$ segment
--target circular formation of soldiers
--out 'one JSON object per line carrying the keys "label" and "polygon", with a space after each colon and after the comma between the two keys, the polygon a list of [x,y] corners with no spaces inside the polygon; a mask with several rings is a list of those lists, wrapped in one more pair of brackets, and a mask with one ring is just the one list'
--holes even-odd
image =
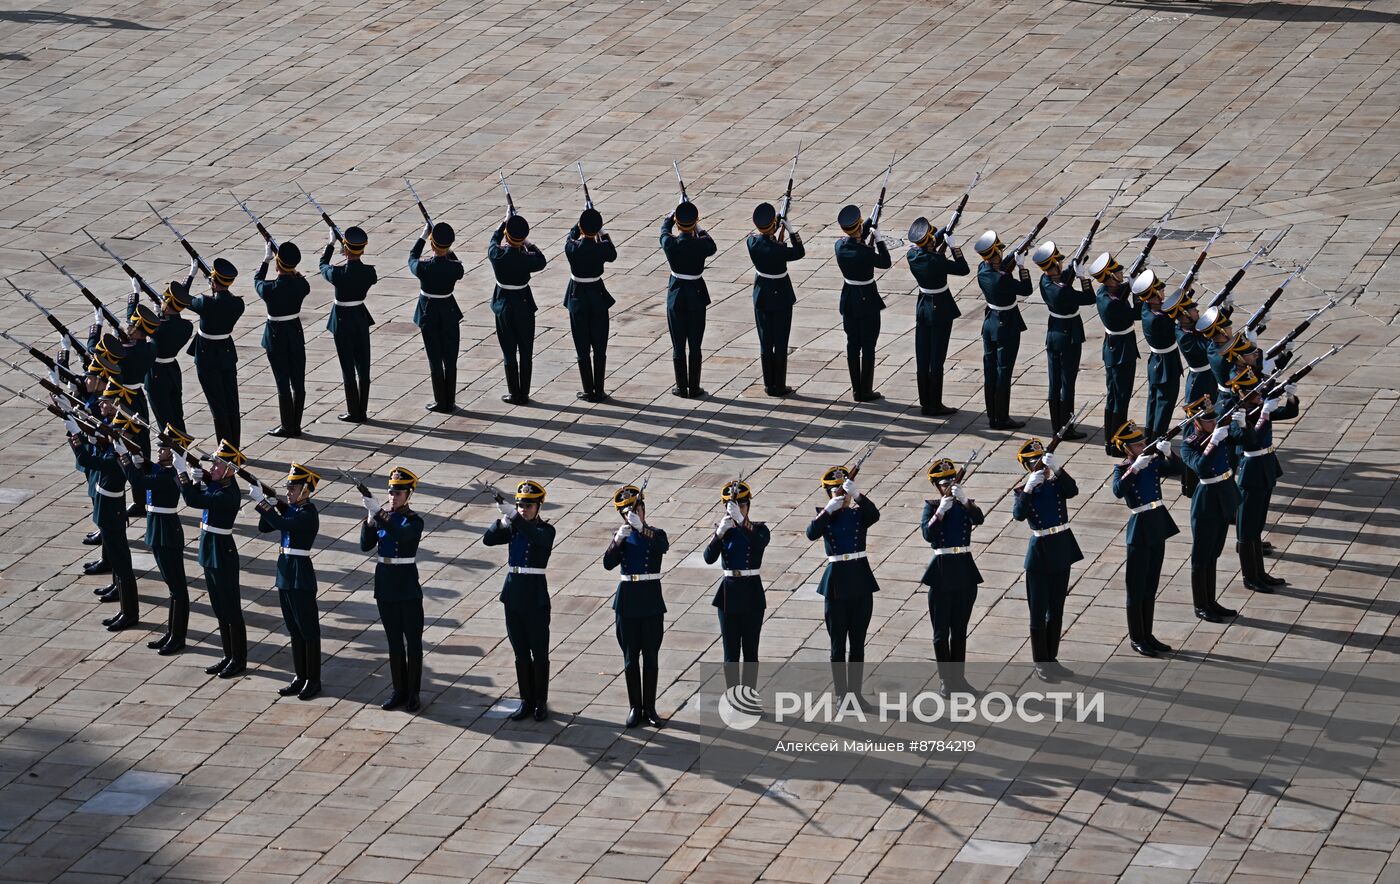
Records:
{"label": "circular formation of soldiers", "polygon": [[[1105,331],[1105,451],[1122,459],[1113,469],[1113,493],[1127,505],[1126,618],[1131,649],[1150,658],[1172,651],[1152,630],[1166,540],[1179,531],[1163,501],[1163,479],[1177,475],[1191,501],[1191,592],[1196,617],[1215,624],[1237,615],[1217,601],[1216,566],[1234,522],[1244,587],[1260,593],[1284,582],[1266,573],[1263,536],[1272,489],[1281,474],[1271,424],[1298,416],[1295,384],[1333,350],[1288,373],[1291,346],[1317,313],[1265,350],[1257,341],[1283,285],[1237,331],[1232,324],[1233,291],[1249,262],[1217,293],[1198,302],[1194,284],[1206,250],[1173,293],[1147,264],[1156,231],[1130,269],[1107,252],[1088,258],[1094,227],[1070,258],[1048,240],[1031,247],[1050,215],[1013,246],[990,230],[978,237],[986,413],[993,429],[1019,429],[1008,408],[1033,262],[1049,317],[1046,339],[1053,438],[1025,440],[1016,455],[1026,474],[1012,486],[1013,517],[1031,528],[1024,564],[1034,673],[1050,683],[1073,674],[1057,660],[1072,566],[1083,557],[1070,526],[1068,503],[1080,490],[1055,453],[1062,440],[1080,440],[1074,388],[1085,334],[1079,308],[1095,304]],[[84,539],[103,551],[83,571],[113,575],[100,598],[121,604],[105,625],[115,631],[139,626],[138,595],[126,530],[129,518],[146,518],[145,542],[169,591],[168,625],[150,647],[168,657],[186,648],[189,607],[180,506],[201,510],[198,554],[223,653],[205,672],[228,679],[245,672],[248,658],[234,526],[246,490],[258,514],[258,531],[279,536],[276,585],[291,644],[294,679],[278,692],[308,700],[320,694],[321,650],[313,555],[319,527],[314,495],[323,477],[307,464],[291,463],[281,495],[245,470],[232,331],[246,304],[232,289],[238,270],[222,256],[209,264],[176,232],[192,259],[190,275],[157,293],[115,254],[134,284],[123,324],[83,287],[97,308],[84,345],[46,310],[63,343],[54,357],[7,335],[48,367],[46,408],[64,421],[78,468],[86,476],[96,529]],[[824,471],[819,480],[827,498],[806,529],[808,540],[823,542],[827,563],[820,582],[836,694],[862,706],[865,641],[878,584],[866,554],[867,532],[881,512],[857,484],[862,458]],[[356,481],[365,509],[359,546],[375,555],[374,593],[388,645],[393,689],[383,708],[421,708],[423,607],[416,558],[425,523],[411,506],[419,477],[404,465],[390,469],[384,502]],[[612,498],[620,524],[603,556],[603,567],[622,574],[612,601],[628,696],[627,727],[664,724],[656,708],[659,651],[664,634],[663,559],[670,546],[666,532],[647,521],[644,483],[621,487]],[[548,717],[550,599],[546,576],[556,531],[541,515],[547,489],[531,480],[519,482],[512,502],[497,492],[499,515],[485,531],[484,544],[508,547],[502,602],[522,700],[511,719]],[[967,629],[981,580],[970,542],[986,513],[964,490],[970,467],[940,456],[927,471],[935,495],[924,506],[920,528],[933,553],[924,575],[942,693],[976,691],[964,676]],[[755,687],[765,596],[760,573],[770,529],[749,517],[754,490],[738,477],[719,490],[724,513],[702,555],[723,570],[712,604],[718,609],[726,685]],[[967,196],[943,228],[919,217],[909,229],[908,264],[918,286],[916,344],[919,401],[924,415],[952,414],[942,398],[943,366],[957,309],[947,280],[972,273],[954,232]],[[262,343],[276,381],[281,421],[272,436],[299,436],[305,399],[305,343],[299,314],[310,291],[295,244],[276,241],[249,211],[267,245],[253,288],[267,311]],[[891,266],[889,246],[877,227],[884,192],[869,218],[854,204],[841,209],[835,254],[844,282],[840,297],[853,398],[874,401],[874,354],[883,307],[874,274]],[[677,397],[699,398],[706,304],[705,262],[718,251],[682,186],[682,200],[661,224],[660,243],[670,266],[667,302]],[[437,413],[454,411],[461,314],[453,290],[464,275],[451,225],[434,221],[418,199],[426,223],[407,260],[421,288],[414,319],[422,333]],[[359,227],[340,228],[321,210],[331,234],[318,268],[335,292],[329,322],[344,378],[349,423],[368,418],[371,319],[365,300],[379,276],[363,259],[369,236]],[[787,397],[787,351],[795,295],[786,267],[806,252],[788,217],[792,183],[781,207],[759,204],[747,243],[755,272],[753,296],[765,391]],[[529,403],[535,311],[530,278],[547,264],[512,201],[486,252],[496,277],[491,305],[503,354],[508,402]],[[585,401],[604,401],[610,298],[602,277],[617,253],[591,200],[564,245],[571,272],[565,293]],[[179,355],[188,344],[212,416],[218,448],[201,453],[185,428]],[[1149,348],[1147,420],[1141,425],[1127,418],[1136,374],[1138,323]],[[195,273],[207,275],[208,293],[191,293]],[[1184,399],[1184,420],[1171,420],[1178,398]]]}

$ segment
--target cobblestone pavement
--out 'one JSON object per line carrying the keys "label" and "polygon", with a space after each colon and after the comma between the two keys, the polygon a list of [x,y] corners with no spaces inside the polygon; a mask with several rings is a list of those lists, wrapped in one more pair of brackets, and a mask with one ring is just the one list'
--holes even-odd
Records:
{"label": "cobblestone pavement", "polygon": [[[331,292],[317,280],[309,304],[308,436],[275,440],[276,398],[251,309],[237,332],[250,468],[271,477],[292,459],[369,474],[401,461],[422,473],[428,708],[417,717],[377,709],[389,679],[364,558],[355,547],[358,503],[345,485],[326,485],[318,553],[327,691],[308,704],[277,698],[290,658],[271,580],[276,548],[243,516],[238,532],[253,660],[244,678],[206,678],[213,621],[197,578],[190,652],[167,659],[145,649],[145,630],[108,635],[81,564],[89,507],[57,423],[18,397],[0,404],[0,715],[0,879],[330,880],[981,880],[1400,880],[1400,789],[1393,778],[1356,776],[1323,782],[916,783],[888,792],[851,782],[723,782],[686,769],[687,729],[622,731],[624,693],[600,555],[612,527],[610,489],[649,473],[652,518],[673,536],[661,707],[670,715],[690,697],[701,662],[720,659],[709,570],[699,560],[719,486],[740,467],[757,487],[756,513],[772,525],[765,657],[825,660],[817,548],[802,537],[820,470],[879,437],[862,477],[885,512],[870,541],[879,580],[870,658],[930,660],[926,599],[917,582],[928,551],[915,534],[930,457],[996,446],[970,490],[991,499],[1011,480],[1019,436],[987,430],[981,414],[977,287],[964,278],[946,389],[962,412],[946,420],[919,418],[913,388],[913,285],[901,261],[880,280],[887,300],[874,406],[850,404],[830,243],[842,203],[870,204],[892,153],[888,231],[899,232],[918,214],[946,214],[975,170],[986,168],[962,229],[1021,231],[1064,193],[1077,193],[1047,231],[1072,245],[1111,190],[1123,186],[1098,241],[1117,250],[1172,206],[1182,231],[1228,223],[1203,276],[1215,287],[1263,240],[1288,227],[1283,243],[1245,281],[1240,300],[1252,305],[1302,261],[1311,265],[1277,311],[1286,320],[1342,296],[1315,342],[1356,341],[1303,385],[1304,416],[1282,430],[1284,477],[1274,500],[1272,569],[1291,585],[1265,597],[1241,589],[1233,555],[1221,559],[1223,600],[1243,613],[1228,627],[1191,617],[1184,535],[1169,543],[1157,632],[1190,659],[1334,662],[1394,659],[1397,650],[1396,323],[1400,228],[1400,12],[1382,0],[967,2],[504,2],[480,4],[36,1],[0,9],[0,271],[80,326],[89,311],[38,254],[48,251],[116,303],[127,284],[79,230],[109,241],[152,280],[183,276],[184,258],[143,202],[165,210],[206,254],[232,258],[246,294],[261,247],[231,193],[312,257],[325,232],[294,186],[299,180],[344,224],[364,224],[383,282],[375,291],[373,422],[350,430],[340,422],[339,370],[321,317]],[[504,556],[478,544],[491,512],[479,482],[542,479],[560,536],[551,566],[555,718],[546,725],[505,723],[515,681],[497,597]],[[1131,655],[1122,632],[1123,508],[1104,483],[1111,467],[1097,436],[1062,450],[1085,492],[1071,509],[1088,560],[1076,567],[1063,658],[1088,664]],[[794,211],[813,253],[794,267],[793,400],[762,396],[743,240],[754,203],[778,198],[799,139],[803,148]],[[401,175],[456,229],[465,263],[461,414],[429,415],[406,253],[421,225]],[[674,203],[673,158],[716,239],[703,402],[671,398],[657,222]],[[581,158],[616,242],[610,405],[581,404],[564,308],[562,241],[581,204],[573,163]],[[503,212],[495,173],[503,170],[552,265],[538,278],[537,404],[508,407],[490,313],[486,239]],[[973,661],[1028,660],[1021,558],[1027,532],[1000,507],[974,538],[983,584],[968,648]],[[1031,306],[1012,410],[1047,435],[1040,306]],[[1097,424],[1102,392],[1098,324],[1091,321],[1078,394]],[[52,344],[46,325],[5,286],[1,328]],[[163,593],[148,553],[136,544],[145,622],[161,622]],[[185,388],[193,430],[211,431],[191,366]],[[1197,244],[1164,242],[1156,256],[1180,269]],[[1184,527],[1188,503],[1171,493],[1171,510]]]}

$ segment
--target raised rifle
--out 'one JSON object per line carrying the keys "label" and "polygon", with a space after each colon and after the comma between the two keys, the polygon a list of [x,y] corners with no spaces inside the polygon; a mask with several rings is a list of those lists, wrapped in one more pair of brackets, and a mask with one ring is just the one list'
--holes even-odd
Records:
{"label": "raised rifle", "polygon": [[85,364],[91,359],[90,354],[78,341],[65,325],[40,304],[28,293],[18,288],[11,279],[7,281],[21,297],[39,310],[53,327],[62,337],[68,346],[77,351]]}
{"label": "raised rifle", "polygon": [[[781,203],[781,207],[778,214],[779,223],[786,221],[791,206],[796,167],[800,153],[801,145],[799,141],[790,170],[786,191]],[[777,238],[780,243],[785,240],[786,228],[780,226]]]}
{"label": "raised rifle", "polygon": [[0,331],[0,338],[7,340],[26,351],[34,358],[50,370],[51,376],[56,375],[66,378],[66,382],[75,384],[81,382],[82,376],[72,370],[63,362],[47,355],[37,348],[5,332]]}
{"label": "raised rifle", "polygon": [[1292,275],[1267,298],[1264,303],[1251,314],[1243,327],[1246,332],[1257,333],[1263,330],[1266,317],[1282,295],[1287,282],[1300,273],[1305,268],[1301,267]]}
{"label": "raised rifle", "polygon": [[75,285],[92,306],[99,310],[107,322],[124,345],[130,343],[130,339],[118,319],[103,303],[98,297],[94,294],[79,280],[62,266],[58,265],[48,256],[41,252],[43,257],[71,282]]}
{"label": "raised rifle", "polygon": [[857,476],[863,464],[874,452],[879,444],[879,437],[869,443],[855,459],[848,472],[848,476],[853,479]]}
{"label": "raised rifle", "polygon": [[1339,302],[1335,299],[1330,299],[1328,303],[1313,312],[1291,331],[1267,350],[1264,354],[1266,358],[1273,359],[1286,350],[1290,344],[1309,328],[1313,321],[1320,315],[1336,306]]}
{"label": "raised rifle", "polygon": [[586,178],[582,166],[581,161],[575,163],[581,180],[583,190],[585,209],[592,209],[594,208],[589,191]]}
{"label": "raised rifle", "polygon": [[948,223],[943,229],[938,232],[935,244],[935,249],[940,255],[947,247],[947,239],[955,230],[960,221],[972,191],[979,182],[982,173],[979,169],[961,198]]}
{"label": "raised rifle", "polygon": [[271,235],[259,218],[251,211],[247,205],[234,194],[230,193],[242,210],[254,224],[257,231],[264,239],[266,243],[276,250],[279,244]]}
{"label": "raised rifle", "polygon": [[680,202],[689,202],[687,191],[679,166],[678,161],[673,161],[673,167],[678,183],[681,197]]}
{"label": "raised rifle", "polygon": [[891,173],[894,160],[893,156],[883,177],[881,188],[877,201],[869,217],[870,231],[868,238],[868,245],[875,247],[879,238],[878,227],[886,197],[888,181]]}
{"label": "raised rifle", "polygon": [[1223,226],[1216,228],[1215,232],[1201,250],[1191,267],[1183,277],[1177,289],[1183,296],[1190,291],[1194,281],[1205,261],[1210,248],[1223,232]]}
{"label": "raised rifle", "polygon": [[301,186],[299,182],[295,184],[304,195],[308,201],[319,213],[323,221],[336,236],[338,240],[343,240],[343,236],[340,229],[331,218],[324,208],[316,201],[312,195]]}
{"label": "raised rifle", "polygon": [[[1217,420],[1217,427],[1226,423],[1243,407],[1247,415],[1250,409],[1245,405],[1247,397],[1254,393],[1258,392],[1262,410],[1262,402],[1270,397],[1269,394],[1296,383],[1305,377],[1319,364],[1334,355],[1358,338],[1354,337],[1350,340],[1338,345],[1334,345],[1326,352],[1314,358],[1304,365],[1294,370],[1285,378],[1280,378],[1286,369],[1278,369],[1262,379],[1257,385],[1220,414]],[[1204,453],[1210,453],[1215,446],[1198,440],[1198,444],[1204,444]]]}
{"label": "raised rifle", "polygon": [[508,210],[508,218],[517,214],[510,191],[502,173],[498,172],[498,178],[501,186],[505,194]]}
{"label": "raised rifle", "polygon": [[[1225,303],[1235,288],[1243,278],[1246,272],[1255,260],[1268,254],[1274,248],[1287,232],[1289,228],[1286,228],[1255,252],[1235,273],[1222,289],[1214,295],[1206,307],[1218,307]],[[1282,292],[1282,286],[1278,291]]]}
{"label": "raised rifle", "polygon": [[408,178],[404,177],[404,181],[426,223],[430,226],[434,223],[422,199]]}
{"label": "raised rifle", "polygon": [[[1086,405],[1078,412],[1072,416],[1065,426],[1056,431],[1046,445],[1044,450],[1045,454],[1053,453],[1061,443],[1066,432],[1078,424],[1090,408]],[[1022,487],[1030,475],[1029,471],[1025,476],[1017,478],[1015,482],[985,509],[984,512],[989,512],[993,509],[1012,492]]]}
{"label": "raised rifle", "polygon": [[1074,253],[1067,266],[1072,267],[1083,262],[1086,258],[1102,219],[1107,210],[1122,190],[1122,183],[1119,187],[1115,190],[1103,207],[1095,216],[1090,228]]}
{"label": "raised rifle", "polygon": [[1153,226],[1144,247],[1132,266],[1128,270],[1124,280],[1130,284],[1132,279],[1146,269],[1150,254],[1158,240],[1163,226],[1170,218],[1174,212],[1174,208],[1168,210]]}
{"label": "raised rifle", "polygon": [[208,265],[180,231],[148,201],[147,205],[160,220],[171,232],[197,266],[206,279],[211,278],[212,273]]}
{"label": "raised rifle", "polygon": [[1007,254],[1002,264],[1002,272],[1010,272],[1009,265],[1014,266],[1016,257],[1028,251],[1035,239],[1048,223],[1051,218],[1069,201],[1072,194],[1061,198],[1056,205],[1043,216],[1023,239],[1011,250]]}
{"label": "raised rifle", "polygon": [[[61,419],[66,419],[70,415],[53,402],[45,402],[33,396],[22,390],[12,388],[0,383],[0,389],[13,395],[22,398],[39,405],[50,413]],[[80,421],[80,430],[83,425],[88,425],[86,416],[79,417],[75,415],[75,421]]]}
{"label": "raised rifle", "polygon": [[139,273],[132,269],[129,264],[108,247],[99,241],[83,228],[83,233],[102,251],[114,260],[120,267],[156,305],[157,307],[161,306],[161,298]]}
{"label": "raised rifle", "polygon": [[198,461],[219,462],[224,464],[236,475],[250,484],[256,484],[260,486],[266,497],[276,505],[282,505],[282,500],[277,497],[276,491],[273,487],[258,479],[244,468],[222,458],[197,449],[193,445],[183,446],[163,430],[152,425],[140,416],[117,406],[118,412],[132,422],[144,428],[152,435],[173,451],[179,452]]}
{"label": "raised rifle", "polygon": [[338,470],[343,479],[346,483],[354,486],[362,497],[372,498],[373,496],[363,481],[355,478],[344,470]]}

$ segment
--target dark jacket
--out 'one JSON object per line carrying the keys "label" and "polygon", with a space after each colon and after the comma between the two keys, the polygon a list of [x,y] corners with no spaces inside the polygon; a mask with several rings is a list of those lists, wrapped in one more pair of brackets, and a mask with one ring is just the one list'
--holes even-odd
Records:
{"label": "dark jacket", "polygon": [[774,236],[767,236],[756,232],[749,235],[746,240],[748,252],[755,269],[752,297],[754,308],[758,311],[768,311],[791,307],[796,301],[794,289],[788,275],[788,262],[798,260],[805,256],[805,247],[799,238],[794,237],[790,243],[781,242]]}
{"label": "dark jacket", "polygon": [[357,260],[348,260],[342,265],[332,265],[333,246],[327,244],[320,259],[319,268],[321,276],[333,285],[334,299],[329,315],[327,329],[334,334],[338,331],[350,332],[368,329],[374,322],[365,304],[368,292],[379,281],[374,267]]}
{"label": "dark jacket", "polygon": [[241,503],[241,491],[235,479],[230,477],[220,482],[215,482],[207,478],[203,484],[181,479],[182,495],[187,505],[202,510],[198,561],[206,570],[238,568],[240,563],[234,538],[232,532]]}
{"label": "dark jacket", "polygon": [[[217,354],[217,358],[226,358],[236,362],[236,351],[231,337],[216,337],[230,335],[245,309],[244,301],[230,292],[225,291],[194,297],[188,309],[200,316],[198,332],[194,337],[187,352],[194,357],[197,365],[202,354]],[[215,336],[214,340],[205,336]]]}
{"label": "dark jacket", "polygon": [[409,271],[419,280],[420,292],[415,309],[414,324],[421,327],[428,323],[458,323],[463,315],[453,295],[456,282],[464,277],[464,269],[454,253],[450,251],[440,258],[434,254],[425,259],[421,257],[425,246],[425,241],[419,237],[411,247],[408,263]]}
{"label": "dark jacket", "polygon": [[[973,528],[984,523],[984,513],[976,505],[965,505],[955,500],[952,506],[941,519],[935,519],[937,504],[932,501],[926,501],[920,524],[922,536],[933,549],[950,549],[970,546]],[[932,587],[956,588],[980,584],[983,580],[970,551],[932,555],[921,582]]]}
{"label": "dark jacket", "polygon": [[309,502],[296,506],[285,506],[283,510],[271,505],[258,506],[259,516],[258,532],[280,531],[280,548],[276,569],[276,586],[279,590],[315,593],[317,586],[311,555],[289,554],[288,550],[311,552],[319,531],[319,517],[315,504]]}
{"label": "dark jacket", "polygon": [[[612,541],[603,555],[603,566],[609,571],[620,567],[623,575],[661,574],[662,557],[669,550],[669,541],[664,530],[647,525],[651,537],[634,530],[621,542]],[[662,594],[662,585],[659,579],[632,581],[624,579],[619,582],[612,605],[617,617],[643,617],[661,615],[667,610]]]}
{"label": "dark jacket", "polygon": [[717,253],[717,245],[708,234],[702,235],[692,232],[673,233],[674,217],[668,214],[661,224],[660,244],[672,274],[669,278],[667,300],[668,308],[673,307],[679,299],[685,299],[695,306],[706,306],[711,302],[704,279],[682,279],[674,275],[697,276],[703,275],[706,259]]}
{"label": "dark jacket", "polygon": [[1096,304],[1095,293],[1087,288],[1075,289],[1073,269],[1067,268],[1062,273],[1059,280],[1052,279],[1049,274],[1042,274],[1039,283],[1040,292],[1050,314],[1047,319],[1046,344],[1048,350],[1058,352],[1076,344],[1082,344],[1085,340],[1083,323],[1078,313],[1081,307]]}
{"label": "dark jacket", "polygon": [[[880,519],[879,509],[865,496],[861,495],[854,505],[848,505],[829,515],[823,507],[818,507],[816,516],[805,531],[809,540],[823,539],[827,557],[865,552],[868,528]],[[844,600],[855,596],[877,592],[879,588],[867,557],[841,561],[828,561],[817,591],[829,601]]]}
{"label": "dark jacket", "polygon": [[[1068,523],[1067,500],[1078,495],[1078,485],[1065,470],[1059,469],[1052,480],[1043,482],[1030,493],[1023,492],[1024,484],[1017,486],[1014,494],[1012,516],[1016,521],[1026,521],[1033,531],[1049,530]],[[1072,564],[1084,558],[1071,529],[1039,537],[1031,535],[1023,565],[1027,571],[1037,568],[1053,571],[1068,570]]]}
{"label": "dark jacket", "polygon": [[1097,290],[1096,301],[1097,310],[1106,335],[1102,347],[1102,356],[1106,366],[1118,366],[1134,362],[1139,356],[1135,333],[1138,316],[1131,304],[1131,295],[1126,283],[1116,290],[1123,292],[1121,297],[1111,294],[1108,286],[1102,286]]}
{"label": "dark jacket", "polygon": [[[538,518],[530,522],[516,514],[503,526],[499,519],[492,522],[483,534],[483,543],[488,546],[509,545],[507,568],[547,568],[556,534],[556,527]],[[508,569],[499,599],[508,610],[547,611],[551,608],[546,575],[513,573]]]}
{"label": "dark jacket", "polygon": [[182,488],[176,471],[173,467],[164,468],[154,461],[148,461],[139,467],[130,459],[123,466],[128,481],[136,494],[141,495],[147,508],[147,526],[144,543],[150,548],[184,548],[184,537],[178,511],[182,498]]}
{"label": "dark jacket", "polygon": [[[570,280],[567,285],[563,304],[571,313],[576,309],[599,306],[605,309],[612,307],[615,301],[607,290],[602,279],[606,264],[617,260],[617,251],[610,237],[591,238],[583,237],[579,227],[576,223],[568,235],[565,247],[565,255],[570,267]],[[591,282],[579,282],[585,280],[598,280]]]}
{"label": "dark jacket", "polygon": [[82,442],[74,449],[77,466],[89,477],[95,476],[91,491],[94,504],[94,521],[105,530],[125,530],[125,500],[126,476],[115,451],[110,445]]}
{"label": "dark jacket", "polygon": [[843,278],[843,284],[840,296],[839,307],[841,316],[866,317],[875,315],[886,306],[878,291],[874,278],[876,270],[890,268],[893,261],[883,240],[877,240],[877,246],[872,248],[860,239],[846,236],[837,240],[834,247],[837,264]]}
{"label": "dark jacket", "polygon": [[1029,296],[1032,290],[1029,279],[1021,280],[1015,270],[1008,273],[983,260],[979,265],[977,279],[987,305],[984,309],[983,337],[996,342],[1004,332],[1017,336],[1027,328],[1018,307],[1019,299]]}
{"label": "dark jacket", "polygon": [[[728,571],[757,570],[761,568],[763,553],[770,541],[770,532],[765,523],[750,523],[749,527],[735,526],[726,531],[723,536],[712,535],[702,554],[704,561],[710,564],[720,561],[722,569]],[[722,576],[712,600],[712,605],[730,613],[745,613],[764,610],[766,606],[765,592],[760,575],[748,576]]]}
{"label": "dark jacket", "polygon": [[309,282],[301,273],[279,274],[271,280],[266,279],[269,264],[264,260],[255,273],[254,291],[264,301],[267,314],[261,345],[265,349],[270,349],[274,341],[279,343],[304,344],[302,324],[299,318],[276,321],[272,317],[287,316],[296,316],[300,313],[304,299],[310,294]]}
{"label": "dark jacket", "polygon": [[1114,496],[1124,501],[1130,509],[1126,539],[1127,546],[1147,546],[1165,543],[1166,539],[1180,532],[1162,498],[1161,483],[1163,462],[1161,456],[1155,456],[1143,470],[1126,476],[1130,463],[1120,463],[1114,466],[1112,488]]}
{"label": "dark jacket", "polygon": [[[362,551],[376,550],[376,559],[415,559],[424,526],[423,518],[410,510],[374,514],[372,526],[368,520],[362,523],[360,544]],[[374,594],[376,599],[406,601],[423,598],[416,561],[397,563],[376,561]]]}
{"label": "dark jacket", "polygon": [[970,276],[970,268],[960,249],[951,250],[952,257],[939,253],[936,249],[914,246],[909,249],[906,256],[909,267],[919,289],[916,305],[916,317],[924,322],[942,320],[950,322],[962,314],[948,288],[950,276]]}

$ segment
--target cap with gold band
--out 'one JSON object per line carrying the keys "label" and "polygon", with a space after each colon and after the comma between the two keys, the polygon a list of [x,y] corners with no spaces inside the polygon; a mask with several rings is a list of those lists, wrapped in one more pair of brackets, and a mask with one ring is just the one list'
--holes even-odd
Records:
{"label": "cap with gold band", "polygon": [[1005,248],[996,231],[988,229],[973,243],[974,250],[983,257],[987,258]]}
{"label": "cap with gold band", "polygon": [[1227,381],[1227,386],[1238,395],[1242,392],[1246,393],[1259,384],[1259,378],[1252,367],[1245,366]]}
{"label": "cap with gold band", "polygon": [[420,478],[406,467],[396,466],[389,471],[388,485],[391,490],[406,489],[411,491],[415,490]]}
{"label": "cap with gold band", "polygon": [[1195,302],[1191,298],[1184,290],[1179,288],[1164,297],[1161,307],[1161,312],[1171,318],[1176,319],[1183,315],[1185,311],[1195,306]]}
{"label": "cap with gold band", "polygon": [[118,399],[125,404],[132,404],[137,398],[137,391],[122,384],[114,377],[108,379],[107,383],[102,391],[101,395],[106,398]]}
{"label": "cap with gold band", "polygon": [[290,466],[286,479],[286,484],[306,484],[314,491],[321,480],[320,475],[305,465],[293,462]]}
{"label": "cap with gold band", "polygon": [[631,507],[644,502],[644,495],[640,488],[631,484],[620,487],[613,495],[613,505],[619,510]]}
{"label": "cap with gold band", "polygon": [[1215,407],[1212,398],[1208,393],[1203,395],[1183,406],[1183,410],[1188,418],[1194,418],[1215,419]]}
{"label": "cap with gold band", "polygon": [[540,483],[533,480],[526,480],[518,483],[515,494],[515,500],[517,504],[525,504],[530,503],[541,504],[545,501],[546,493],[544,486]]}
{"label": "cap with gold band", "polygon": [[1224,357],[1232,360],[1242,357],[1256,350],[1256,346],[1249,338],[1246,332],[1242,331],[1233,335],[1223,352]]}
{"label": "cap with gold band", "polygon": [[361,228],[357,226],[350,226],[343,231],[341,240],[343,248],[348,255],[357,256],[365,251],[368,241],[367,233]]}
{"label": "cap with gold band", "polygon": [[128,321],[134,327],[138,328],[147,335],[154,334],[158,329],[160,319],[151,308],[144,304],[137,304],[130,316]]}
{"label": "cap with gold band", "polygon": [[1028,471],[1034,469],[1036,464],[1045,454],[1044,444],[1037,438],[1032,438],[1021,445],[1016,454],[1018,462]]}
{"label": "cap with gold band", "polygon": [[450,248],[455,241],[455,230],[445,222],[437,222],[432,227],[429,238],[431,246],[438,249],[446,250]]}
{"label": "cap with gold band", "polygon": [[504,238],[508,245],[517,247],[524,243],[529,234],[530,228],[528,222],[523,216],[516,214],[507,219],[504,231]]}
{"label": "cap with gold band", "polygon": [[948,458],[939,458],[932,463],[927,474],[930,482],[936,484],[941,481],[954,478],[958,472],[958,468],[954,461]]}
{"label": "cap with gold band", "polygon": [[115,378],[120,371],[114,362],[108,358],[98,353],[94,353],[93,356],[86,369],[89,374],[94,374],[104,378]]}
{"label": "cap with gold band", "polygon": [[1139,425],[1130,420],[1122,424],[1115,432],[1110,440],[1120,451],[1127,452],[1127,445],[1132,442],[1145,440],[1145,434]]}
{"label": "cap with gold band", "polygon": [[165,437],[183,449],[186,449],[195,442],[193,438],[175,427],[171,424],[167,423],[164,432]]}
{"label": "cap with gold band", "polygon": [[1088,268],[1091,278],[1100,283],[1106,283],[1112,275],[1124,269],[1109,252],[1103,252],[1092,261]]}
{"label": "cap with gold band", "polygon": [[144,427],[138,422],[134,415],[131,415],[124,412],[119,412],[114,418],[112,422],[113,426],[130,434],[138,434],[144,431]]}
{"label": "cap with gold band", "polygon": [[237,269],[231,262],[223,258],[215,258],[211,268],[211,278],[213,283],[225,287],[231,286],[237,276]]}
{"label": "cap with gold band", "polygon": [[864,220],[859,207],[849,203],[838,212],[837,222],[841,229],[849,236],[856,236],[860,231]]}
{"label": "cap with gold band", "polygon": [[172,306],[178,313],[190,306],[192,299],[187,285],[181,281],[172,280],[167,287],[162,296],[162,306]]}
{"label": "cap with gold band", "polygon": [[295,269],[302,257],[300,250],[294,243],[288,241],[280,244],[277,249],[275,256],[276,266],[279,272],[286,273]]}
{"label": "cap with gold band", "polygon": [[1200,313],[1195,326],[1196,331],[1206,337],[1213,337],[1218,334],[1226,332],[1231,327],[1231,321],[1229,315],[1218,307],[1209,307]]}
{"label": "cap with gold band", "polygon": [[821,477],[821,485],[825,488],[829,488],[841,486],[846,480],[850,478],[850,471],[848,467],[844,466],[834,466],[825,470]]}
{"label": "cap with gold band", "polygon": [[929,220],[922,216],[915,219],[908,230],[908,239],[911,245],[917,247],[926,247],[934,238],[935,229]]}
{"label": "cap with gold band", "polygon": [[1031,258],[1042,271],[1048,268],[1052,263],[1063,262],[1064,257],[1053,241],[1047,240],[1038,245],[1032,253]]}
{"label": "cap with gold band", "polygon": [[683,231],[691,231],[697,226],[699,215],[698,209],[692,202],[684,201],[677,206],[673,214],[678,228]]}
{"label": "cap with gold band", "polygon": [[114,362],[120,362],[124,355],[123,349],[120,338],[112,334],[103,334],[94,347],[96,353],[106,357]]}
{"label": "cap with gold band", "polygon": [[1157,278],[1153,270],[1147,269],[1132,280],[1131,292],[1141,300],[1148,300],[1156,297],[1160,297],[1165,287],[1164,282]]}
{"label": "cap with gold band", "polygon": [[237,466],[243,466],[246,462],[246,458],[242,452],[234,445],[226,439],[220,439],[218,447],[214,453],[215,457]]}
{"label": "cap with gold band", "polygon": [[756,207],[753,213],[753,222],[756,230],[761,234],[768,235],[773,233],[777,230],[779,225],[776,208],[770,203],[764,201]]}
{"label": "cap with gold band", "polygon": [[752,500],[752,490],[749,484],[741,480],[736,480],[723,485],[720,494],[720,499],[724,502],[745,502]]}

